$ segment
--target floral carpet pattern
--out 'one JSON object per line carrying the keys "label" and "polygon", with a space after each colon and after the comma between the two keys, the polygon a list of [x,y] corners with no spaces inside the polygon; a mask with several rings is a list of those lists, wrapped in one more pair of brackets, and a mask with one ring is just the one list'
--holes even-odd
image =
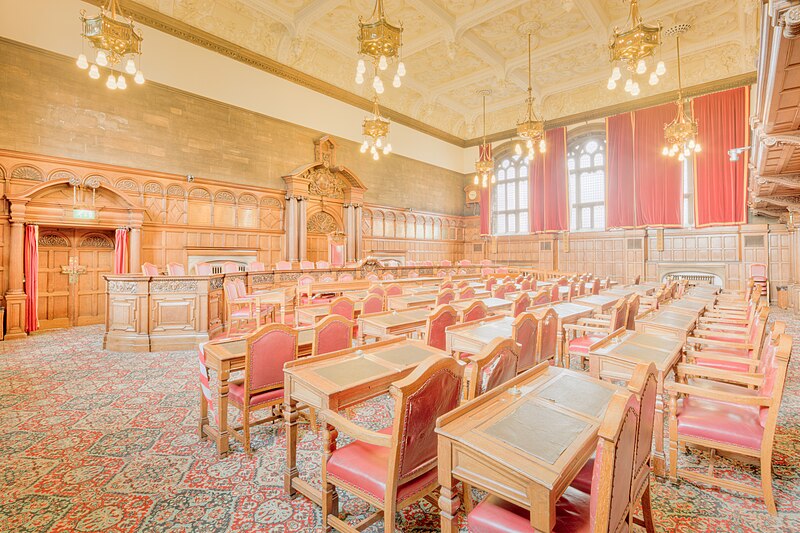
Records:
{"label": "floral carpet pattern", "polygon": [[[289,499],[283,489],[282,477],[286,438],[281,425],[259,426],[253,432],[254,455],[249,459],[234,440],[230,457],[219,459],[212,443],[197,438],[199,392],[196,352],[137,354],[113,353],[102,350],[102,327],[94,326],[40,333],[24,340],[0,342],[0,378],[4,385],[0,393],[0,531],[19,532],[279,532],[320,531],[321,509],[303,497]],[[654,516],[658,531],[757,532],[800,531],[800,359],[794,358],[783,404],[774,455],[775,492],[779,515],[771,518],[759,499],[684,482],[678,485],[655,480],[653,484]],[[439,531],[437,510],[423,500],[396,515],[396,529],[405,532]],[[318,436],[302,425],[298,458],[302,477],[317,484],[321,451]],[[363,424],[377,429],[389,424],[390,403],[384,396],[360,406],[349,414]],[[720,459],[717,472],[753,482],[758,479],[758,467]],[[367,504],[341,494],[342,511],[357,519],[369,511]],[[788,312],[775,312],[779,319],[788,320],[790,333],[800,335],[800,323]],[[697,456],[681,454],[681,462],[688,467],[704,468]],[[368,531],[383,531],[382,521]]]}

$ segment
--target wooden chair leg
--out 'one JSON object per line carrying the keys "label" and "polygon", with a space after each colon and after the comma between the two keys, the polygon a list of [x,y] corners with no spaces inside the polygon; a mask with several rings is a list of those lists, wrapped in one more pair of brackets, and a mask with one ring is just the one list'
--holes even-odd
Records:
{"label": "wooden chair leg", "polygon": [[463,501],[464,509],[467,514],[472,511],[474,503],[472,496],[472,489],[470,485],[462,482]]}
{"label": "wooden chair leg", "polygon": [[771,454],[771,450],[768,452],[762,449],[761,464],[761,485],[764,499],[768,512],[773,516],[777,515],[777,511],[773,493],[771,465],[772,461]]}
{"label": "wooden chair leg", "polygon": [[385,504],[384,512],[383,516],[384,520],[384,533],[394,533],[395,529],[395,522],[396,502],[390,502],[386,501]]}
{"label": "wooden chair leg", "polygon": [[317,418],[316,409],[310,406],[309,411],[309,421],[311,428],[315,433],[318,432],[318,425]]}
{"label": "wooden chair leg", "polygon": [[250,443],[250,415],[249,410],[246,406],[242,413],[243,440],[245,451],[248,457],[252,457],[252,451]]}
{"label": "wooden chair leg", "polygon": [[641,505],[645,529],[647,533],[654,533],[655,531],[652,513],[650,483],[648,482],[641,497]]}

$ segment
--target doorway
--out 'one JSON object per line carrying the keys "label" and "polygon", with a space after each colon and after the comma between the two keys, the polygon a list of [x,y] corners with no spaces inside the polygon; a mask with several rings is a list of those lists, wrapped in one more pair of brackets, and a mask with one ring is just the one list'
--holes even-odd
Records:
{"label": "doorway", "polygon": [[[104,275],[113,273],[114,257],[114,239],[111,231],[89,229],[39,228],[39,286],[38,315],[41,329],[45,329],[103,323],[105,319],[106,293]],[[64,267],[73,273],[64,273]]]}

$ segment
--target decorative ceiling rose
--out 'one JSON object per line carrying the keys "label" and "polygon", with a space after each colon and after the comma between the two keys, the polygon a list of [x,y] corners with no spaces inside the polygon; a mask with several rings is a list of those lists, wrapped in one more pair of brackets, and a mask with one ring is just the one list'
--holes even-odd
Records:
{"label": "decorative ceiling rose", "polygon": [[[534,109],[534,99],[532,91],[532,62],[531,55],[532,31],[541,27],[536,23],[529,23],[519,28],[527,33],[528,43],[528,83],[526,104],[525,119],[517,124],[517,133],[525,142],[527,152],[526,156],[526,160],[530,161],[534,158],[537,147],[540,154],[546,152],[546,143],[544,137],[544,122],[536,113]],[[523,151],[521,144],[517,143],[515,146],[515,151],[518,156],[522,155]]]}
{"label": "decorative ceiling rose", "polygon": [[369,150],[374,160],[379,160],[381,151],[385,156],[392,152],[392,148],[388,136],[389,134],[390,122],[382,117],[380,113],[377,93],[373,99],[373,112],[372,117],[365,118],[362,124],[362,132],[364,139],[360,149],[361,153],[365,153]]}
{"label": "decorative ceiling rose", "polygon": [[698,126],[691,114],[687,115],[685,111],[686,103],[683,97],[682,88],[680,50],[680,35],[688,31],[692,27],[687,24],[680,24],[666,30],[667,36],[676,36],[678,65],[678,76],[679,88],[677,104],[677,115],[675,120],[665,126],[665,145],[662,151],[663,155],[673,157],[678,156],[679,161],[683,161],[693,154],[701,151],[701,147],[697,140]]}
{"label": "decorative ceiling rose", "polygon": [[486,142],[486,97],[492,94],[491,89],[483,89],[476,92],[483,98],[483,141],[479,149],[479,159],[475,162],[476,174],[474,180],[475,185],[480,185],[484,188],[488,187],[489,183],[495,184],[494,167],[494,162],[492,156],[492,146]]}
{"label": "decorative ceiling rose", "polygon": [[[134,26],[133,21],[123,15],[116,0],[109,0],[107,7],[101,9],[100,13],[92,18],[87,18],[85,10],[81,10],[80,18],[83,24],[82,40],[82,52],[79,56],[76,63],[79,68],[87,70],[91,79],[100,79],[100,68],[108,68],[110,72],[105,86],[111,90],[128,88],[126,78],[117,68],[132,76],[136,84],[144,84],[145,78],[140,68],[142,36]],[[84,51],[87,40],[96,51],[95,62],[90,64]]]}
{"label": "decorative ceiling rose", "polygon": [[[661,44],[661,23],[650,25],[644,23],[639,10],[639,0],[630,0],[630,11],[628,21],[630,27],[623,31],[615,27],[613,31],[609,46],[610,50],[610,60],[613,66],[612,73],[608,81],[607,88],[612,91],[617,87],[617,83],[622,77],[621,65],[626,68],[628,77],[624,85],[624,90],[634,96],[638,96],[641,90],[638,81],[635,81],[634,76],[644,76],[648,70],[647,60],[654,57]],[[667,72],[663,61],[659,60],[649,77],[649,85],[655,85],[659,82],[659,78]]]}
{"label": "decorative ceiling rose", "polygon": [[377,94],[382,94],[384,90],[384,85],[379,73],[388,69],[389,61],[397,60],[397,66],[392,84],[394,88],[399,88],[402,83],[401,78],[407,74],[402,58],[402,24],[396,27],[387,21],[384,11],[383,0],[377,0],[372,14],[366,22],[359,16],[359,31],[358,36],[360,57],[357,64],[355,81],[359,85],[363,84],[366,67],[365,57],[372,62],[374,76],[372,86]]}

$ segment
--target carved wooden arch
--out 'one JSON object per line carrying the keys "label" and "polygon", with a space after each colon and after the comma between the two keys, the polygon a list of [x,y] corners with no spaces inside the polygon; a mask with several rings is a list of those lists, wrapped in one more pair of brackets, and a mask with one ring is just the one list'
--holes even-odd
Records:
{"label": "carved wooden arch", "polygon": [[79,248],[95,248],[114,249],[114,242],[106,235],[92,232],[82,236],[80,241],[77,243]]}
{"label": "carved wooden arch", "polygon": [[71,241],[69,237],[56,229],[49,228],[45,231],[39,233],[38,240],[38,245],[41,247],[64,247],[68,248],[71,247]]}
{"label": "carved wooden arch", "polygon": [[5,180],[6,174],[5,168],[0,163],[0,179]]}
{"label": "carved wooden arch", "polygon": [[[344,226],[341,215],[332,209],[323,209],[319,206],[315,206],[310,208],[307,214],[307,231],[310,233],[322,233],[341,232]],[[320,232],[316,230],[316,224],[315,219],[323,217],[330,217],[336,227],[327,228],[327,231]]]}

